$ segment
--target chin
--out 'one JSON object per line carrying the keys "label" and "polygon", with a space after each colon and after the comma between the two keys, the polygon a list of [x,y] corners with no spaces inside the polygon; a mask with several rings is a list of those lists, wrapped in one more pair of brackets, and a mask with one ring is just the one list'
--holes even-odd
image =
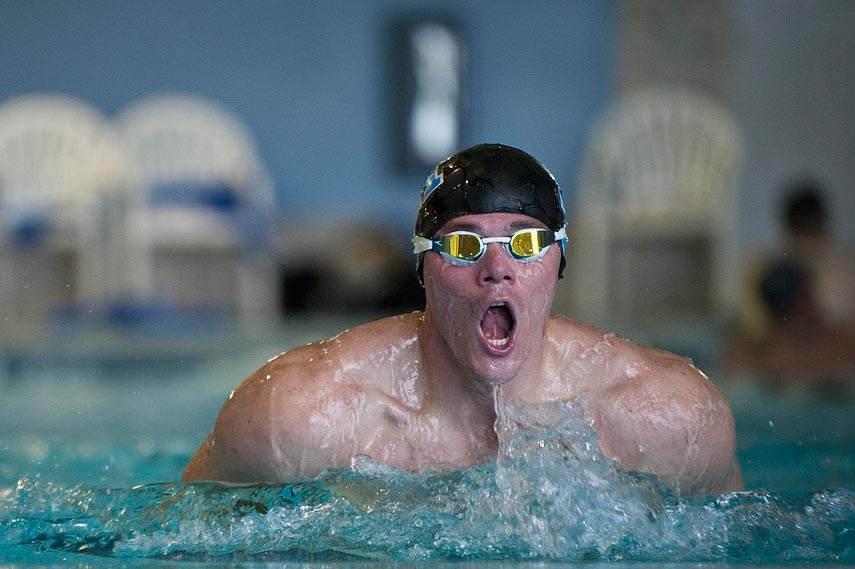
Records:
{"label": "chin", "polygon": [[484,362],[474,370],[476,375],[480,378],[483,383],[492,386],[500,386],[508,383],[518,376],[522,366],[520,361],[490,361]]}

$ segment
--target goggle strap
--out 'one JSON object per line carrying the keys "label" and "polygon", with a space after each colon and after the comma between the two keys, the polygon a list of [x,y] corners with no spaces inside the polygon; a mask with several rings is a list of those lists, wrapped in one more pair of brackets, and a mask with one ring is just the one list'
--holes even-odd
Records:
{"label": "goggle strap", "polygon": [[439,245],[432,240],[424,237],[418,236],[413,237],[414,250],[414,254],[418,254],[433,250],[436,248],[438,249]]}

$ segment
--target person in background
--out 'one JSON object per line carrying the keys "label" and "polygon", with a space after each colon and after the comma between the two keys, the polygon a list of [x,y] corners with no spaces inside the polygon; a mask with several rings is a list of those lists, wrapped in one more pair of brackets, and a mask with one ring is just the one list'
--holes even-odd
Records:
{"label": "person in background", "polygon": [[813,179],[803,178],[789,185],[781,210],[781,220],[784,231],[783,249],[761,264],[753,276],[748,303],[752,317],[739,336],[729,341],[724,354],[723,368],[727,377],[746,377],[777,386],[809,386],[825,391],[843,392],[852,388],[855,381],[855,265],[834,245],[829,228],[828,210],[822,185]]}
{"label": "person in background", "polygon": [[776,387],[809,387],[821,393],[842,395],[852,389],[855,378],[855,334],[852,330],[829,321],[817,300],[809,270],[788,259],[770,267],[758,286],[758,293],[768,314],[765,333],[758,338],[743,337],[730,342],[725,358],[726,374],[731,377],[744,375]]}
{"label": "person in background", "polygon": [[830,227],[829,210],[823,185],[816,180],[805,178],[790,184],[788,193],[782,209],[782,221],[785,229],[784,248],[780,256],[802,267],[807,271],[814,297],[823,318],[830,324],[837,326],[852,327],[855,323],[855,263],[852,256],[843,253],[834,241]]}
{"label": "person in background", "polygon": [[[214,427],[184,470],[183,479],[243,482],[279,482],[317,474],[328,468],[348,468],[356,457],[367,455],[377,462],[414,472],[466,468],[498,457],[496,398],[534,405],[573,400],[582,403],[603,454],[631,471],[654,474],[680,494],[719,493],[742,488],[742,478],[735,456],[735,428],[730,406],[711,381],[684,358],[640,345],[581,322],[550,314],[556,287],[565,267],[566,219],[560,190],[551,173],[531,155],[506,145],[485,144],[462,151],[440,163],[423,187],[413,240],[418,274],[427,294],[425,310],[363,324],[330,339],[290,350],[269,361],[242,383],[225,402]],[[360,243],[338,243],[352,252],[358,256]]]}

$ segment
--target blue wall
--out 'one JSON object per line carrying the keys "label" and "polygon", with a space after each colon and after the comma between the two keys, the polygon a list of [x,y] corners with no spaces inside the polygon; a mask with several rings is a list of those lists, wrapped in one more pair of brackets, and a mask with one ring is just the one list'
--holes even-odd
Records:
{"label": "blue wall", "polygon": [[32,91],[51,91],[79,96],[112,114],[134,99],[159,90],[187,91],[219,100],[242,117],[256,137],[263,159],[273,176],[282,213],[296,222],[320,214],[356,216],[377,215],[408,232],[414,216],[418,192],[427,171],[405,175],[395,172],[385,155],[389,143],[388,90],[394,86],[386,61],[388,24],[403,16],[440,13],[460,23],[468,43],[468,113],[464,144],[497,140],[530,150],[551,168],[571,199],[582,146],[589,123],[612,95],[617,43],[617,15],[614,3],[558,0],[534,2],[461,0],[432,2],[429,13],[423,2],[351,1],[279,1],[237,2],[228,0],[137,1],[91,0],[84,2],[0,1],[0,100]]}
{"label": "blue wall", "polygon": [[732,40],[733,59],[729,74],[729,96],[744,133],[746,153],[740,199],[741,220],[739,241],[759,250],[771,248],[780,238],[779,210],[786,184],[794,177],[809,175],[818,177],[826,183],[834,238],[849,247],[855,245],[855,142],[855,2],[838,0],[762,2],[747,0],[731,0],[730,7],[735,25]]}

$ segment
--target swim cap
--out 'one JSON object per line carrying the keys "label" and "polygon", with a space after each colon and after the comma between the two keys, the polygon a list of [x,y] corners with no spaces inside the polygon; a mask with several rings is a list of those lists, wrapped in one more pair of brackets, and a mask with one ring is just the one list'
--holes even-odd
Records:
{"label": "swim cap", "polygon": [[[557,231],[565,226],[566,218],[560,189],[553,175],[537,160],[522,150],[499,144],[481,144],[462,151],[442,161],[428,179],[423,188],[414,232],[415,236],[431,238],[451,219],[471,214],[496,213],[514,213],[526,215],[541,221],[551,230]],[[565,242],[561,240],[561,259],[559,274],[561,279],[566,263],[564,252]],[[424,253],[418,253],[416,266],[420,282],[422,279],[422,266]]]}

